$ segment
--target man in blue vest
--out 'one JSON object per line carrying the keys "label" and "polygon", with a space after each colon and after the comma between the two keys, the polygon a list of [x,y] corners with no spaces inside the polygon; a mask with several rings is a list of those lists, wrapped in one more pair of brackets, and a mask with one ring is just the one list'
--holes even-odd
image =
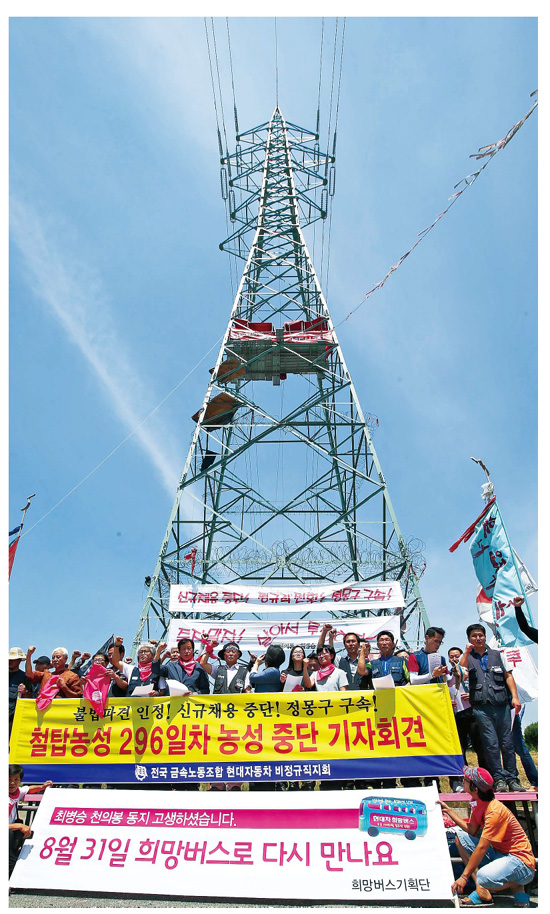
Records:
{"label": "man in blue vest", "polygon": [[[368,645],[363,644],[359,653],[358,671],[359,675],[364,676],[370,673],[373,681],[387,675],[391,675],[396,686],[408,686],[409,679],[406,660],[395,654],[395,640],[393,634],[387,630],[382,630],[377,637],[377,645],[380,653],[379,658],[370,661],[366,660]],[[388,789],[398,786],[395,778],[386,779],[376,780],[369,779],[369,783],[373,789]]]}
{"label": "man in blue vest", "polygon": [[369,661],[365,660],[367,645],[363,645],[360,652],[358,666],[358,672],[362,677],[370,672],[373,680],[386,675],[391,675],[396,686],[405,686],[409,684],[409,675],[406,661],[403,657],[395,655],[395,640],[393,635],[390,631],[384,630],[377,635],[377,644],[380,654],[379,658]]}
{"label": "man in blue vest", "polygon": [[513,673],[505,669],[500,651],[486,647],[486,629],[481,623],[469,625],[466,632],[469,641],[459,663],[468,668],[469,698],[480,735],[485,763],[493,778],[495,793],[506,791],[525,792],[519,780],[513,741],[510,705],[510,695],[512,708],[518,713],[521,708]]}
{"label": "man in blue vest", "polygon": [[433,683],[445,683],[447,678],[447,667],[444,656],[438,653],[446,632],[441,628],[432,625],[425,631],[425,646],[418,651],[410,654],[408,660],[408,668],[410,676],[411,685],[417,685]]}

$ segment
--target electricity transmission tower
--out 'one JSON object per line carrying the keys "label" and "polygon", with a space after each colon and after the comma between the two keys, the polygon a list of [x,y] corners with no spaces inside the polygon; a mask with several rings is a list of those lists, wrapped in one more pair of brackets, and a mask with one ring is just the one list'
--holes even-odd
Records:
{"label": "electricity transmission tower", "polygon": [[236,229],[219,247],[246,261],[219,354],[201,407],[194,417],[196,425],[135,638],[165,634],[171,617],[168,610],[170,584],[251,582],[278,584],[388,580],[399,580],[405,597],[402,625],[406,642],[416,647],[428,622],[417,582],[424,564],[415,541],[405,541],[399,528],[382,470],[301,229],[326,215],[334,187],[334,157],[320,151],[317,134],[286,122],[277,106],[270,121],[237,136],[236,152],[221,157],[222,194]]}

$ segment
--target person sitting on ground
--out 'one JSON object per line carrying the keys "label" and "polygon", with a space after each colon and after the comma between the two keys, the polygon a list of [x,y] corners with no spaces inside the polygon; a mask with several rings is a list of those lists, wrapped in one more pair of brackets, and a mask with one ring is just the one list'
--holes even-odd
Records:
{"label": "person sitting on ground", "polygon": [[20,696],[25,694],[30,691],[32,684],[24,672],[20,668],[21,661],[25,659],[25,655],[20,647],[13,647],[9,649],[8,657],[9,667],[9,733],[11,733],[17,700]]}
{"label": "person sitting on ground", "polygon": [[301,691],[304,689],[303,678],[303,662],[306,656],[302,645],[296,645],[291,648],[288,665],[280,674],[281,681],[283,684],[283,691]]}
{"label": "person sitting on ground", "polygon": [[238,660],[242,656],[242,652],[236,643],[232,642],[226,643],[218,653],[219,662],[215,661],[211,663],[214,649],[218,645],[218,641],[208,641],[204,652],[199,659],[199,664],[214,680],[213,694],[231,694],[240,693],[245,691],[248,666],[244,664],[239,664]]}
{"label": "person sitting on ground", "polygon": [[494,780],[495,793],[507,790],[518,792],[526,791],[519,781],[512,735],[512,724],[509,702],[511,696],[511,705],[518,713],[521,707],[512,671],[505,669],[501,653],[486,646],[486,629],[481,623],[475,623],[468,626],[466,631],[469,641],[459,663],[468,668],[469,696],[478,729],[484,761]]}
{"label": "person sitting on ground", "polygon": [[[278,645],[270,645],[267,650],[265,655],[255,658],[253,667],[249,674],[249,681],[255,693],[268,693],[282,691],[283,687],[281,680],[280,666],[284,662],[285,658],[284,650]],[[264,661],[266,669],[260,673],[258,668]],[[251,657],[256,656],[251,654]]]}
{"label": "person sitting on ground", "polygon": [[[161,664],[160,657],[153,662],[153,674],[157,677],[174,680],[182,684],[192,694],[209,694],[210,688],[208,677],[205,671],[194,658],[195,648],[194,640],[187,638],[183,638],[178,641],[177,649],[178,653],[176,661],[170,660]],[[160,643],[157,649],[157,653],[166,647],[166,643]]]}
{"label": "person sitting on ground", "polygon": [[[347,632],[344,636],[344,646],[346,653],[342,654],[336,655],[334,661],[334,666],[346,672],[349,690],[359,690],[367,687],[367,683],[364,682],[364,676],[359,675],[358,668],[359,653],[362,642],[365,646],[366,653],[370,653],[370,644],[366,642],[357,634],[353,632]],[[335,632],[331,623],[324,623],[317,645],[318,649],[323,647],[325,643],[325,639],[328,633],[328,642],[330,648],[334,648],[334,636]]]}
{"label": "person sitting on ground", "polygon": [[307,689],[315,688],[315,690],[326,691],[348,690],[348,681],[346,673],[342,670],[338,669],[334,664],[335,653],[334,648],[328,647],[317,648],[317,656],[319,664],[319,669],[310,674],[308,670],[308,660],[304,657],[303,666],[303,674],[304,684]]}
{"label": "person sitting on ground", "polygon": [[39,697],[44,690],[49,680],[54,676],[58,677],[58,690],[56,698],[80,698],[83,694],[83,687],[79,676],[68,668],[67,662],[68,658],[68,652],[66,648],[62,647],[55,648],[52,652],[51,661],[53,670],[47,669],[41,672],[32,670],[31,658],[36,649],[36,646],[29,646],[26,657],[26,676],[32,683],[40,683]]}
{"label": "person sitting on ground", "polygon": [[120,649],[123,643],[123,637],[117,636],[114,641],[111,664],[127,679],[128,683],[126,697],[131,696],[136,688],[150,686],[148,697],[154,697],[159,695],[159,682],[153,671],[152,666],[155,653],[155,647],[152,642],[143,642],[139,644],[137,653],[138,664],[133,665],[122,660]]}
{"label": "person sitting on ground", "polygon": [[[475,891],[463,900],[463,906],[474,907],[492,904],[491,892],[498,892],[507,889],[513,892],[516,907],[529,907],[529,897],[524,888],[534,879],[536,862],[529,839],[510,810],[495,798],[493,790],[494,783],[490,772],[483,768],[464,766],[463,790],[471,795],[473,807],[469,823],[460,817],[457,812],[442,801],[438,801],[442,809],[458,827],[454,840],[465,869],[452,886],[452,893],[462,894],[470,876],[475,884]],[[481,834],[477,834],[481,827]]]}
{"label": "person sitting on ground", "polygon": [[[436,626],[430,626],[425,633],[425,644],[423,648],[410,654],[408,660],[408,667],[411,685],[417,685],[433,683],[444,683],[447,679],[448,672],[444,656],[438,652],[445,636],[445,630]],[[431,664],[437,659],[435,667]]]}
{"label": "person sitting on ground", "polygon": [[394,652],[395,642],[393,634],[387,630],[382,630],[377,637],[377,644],[380,654],[379,658],[370,661],[366,659],[367,652],[366,645],[361,648],[358,665],[358,671],[361,676],[366,676],[370,672],[373,681],[383,676],[391,675],[396,686],[408,686],[409,676],[406,660],[401,657],[397,657]]}
{"label": "person sitting on ground", "polygon": [[9,765],[9,877],[19,856],[25,840],[31,833],[31,829],[18,818],[18,804],[28,794],[42,793],[47,788],[53,786],[53,782],[49,780],[41,784],[20,786],[24,775],[24,769],[18,765]]}

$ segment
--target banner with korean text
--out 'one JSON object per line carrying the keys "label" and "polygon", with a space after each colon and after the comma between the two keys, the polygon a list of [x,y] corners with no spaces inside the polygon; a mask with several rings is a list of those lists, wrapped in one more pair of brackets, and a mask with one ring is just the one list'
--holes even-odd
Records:
{"label": "banner with korean text", "polygon": [[[241,649],[249,651],[263,651],[272,644],[276,644],[287,650],[298,644],[307,650],[315,648],[323,627],[323,620],[299,619],[279,621],[265,620],[203,620],[172,619],[169,626],[167,639],[168,647],[176,646],[180,639],[189,638],[196,642],[206,638],[222,643],[232,641],[238,644]],[[396,616],[376,616],[373,617],[331,620],[334,646],[337,651],[342,649],[345,635],[351,631],[370,642],[375,649],[377,635],[382,631],[391,631],[397,644],[400,634],[400,618]]]}
{"label": "banner with korean text", "polygon": [[399,581],[379,581],[377,582],[341,584],[328,583],[321,585],[296,585],[285,587],[262,585],[232,585],[199,584],[196,593],[186,585],[172,584],[170,588],[169,612],[178,613],[187,611],[224,612],[288,613],[301,614],[320,611],[342,613],[399,609],[404,606],[405,602]]}
{"label": "banner with korean text", "polygon": [[512,672],[515,680],[519,699],[522,704],[538,699],[538,674],[536,666],[532,657],[527,647],[512,647],[501,649],[502,658],[506,669]]}
{"label": "banner with korean text", "polygon": [[531,641],[519,628],[515,615],[513,604],[514,597],[523,595],[525,600],[524,611],[529,623],[533,624],[528,601],[516,563],[515,554],[510,543],[496,500],[492,499],[486,510],[476,523],[470,550],[477,579],[487,597],[491,600],[492,620],[489,624],[502,646],[510,647],[530,645]]}
{"label": "banner with korean text", "polygon": [[433,684],[376,691],[247,694],[153,698],[109,699],[101,720],[87,700],[55,699],[45,711],[39,712],[33,699],[18,700],[10,744],[10,763],[23,764],[27,781],[51,780],[55,783],[178,783],[313,780],[450,775],[461,774],[463,761],[447,685]]}
{"label": "banner with korean text", "polygon": [[27,840],[10,880],[11,889],[64,890],[120,897],[121,893],[188,898],[227,897],[257,899],[342,901],[402,903],[450,900],[453,875],[436,787],[384,791],[238,792],[226,793],[214,791],[192,793],[116,790],[47,789],[33,823],[33,837]]}

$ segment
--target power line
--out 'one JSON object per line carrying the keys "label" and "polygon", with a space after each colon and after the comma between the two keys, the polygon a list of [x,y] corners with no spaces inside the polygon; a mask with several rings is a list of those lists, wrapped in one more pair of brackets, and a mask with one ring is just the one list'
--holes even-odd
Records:
{"label": "power line", "polygon": [[320,54],[319,74],[318,93],[317,118],[316,129],[316,133],[319,134],[320,128],[320,106],[321,96],[322,74],[323,52],[324,30],[324,26],[325,20],[323,16],[321,24],[321,31]]}
{"label": "power line", "polygon": [[277,108],[279,103],[279,85],[278,62],[278,47],[277,24],[277,19],[278,18],[274,17],[275,44],[275,71],[276,93],[276,102]]}
{"label": "power line", "polygon": [[[332,154],[335,158],[336,151],[337,133],[340,99],[344,49],[346,21],[345,17],[343,21],[341,43],[340,62],[338,80],[337,96],[334,129]],[[325,278],[325,290],[326,298],[328,298],[331,246],[331,237],[333,210],[333,205],[330,205],[327,251],[327,262]],[[329,173],[329,196],[334,195],[335,187],[335,173],[333,164]]]}
{"label": "power line", "polygon": [[[477,152],[469,156],[478,160],[484,158],[488,159],[476,172],[469,174],[452,187],[455,192],[448,198],[449,204],[435,219],[429,226],[418,233],[417,240],[407,252],[391,267],[382,280],[370,289],[356,307],[350,311],[346,317],[335,326],[339,326],[350,318],[365,302],[374,292],[383,287],[389,278],[437,224],[449,211],[466,189],[470,188],[496,154],[506,146],[524,124],[538,106],[537,100],[521,120],[514,124],[503,138],[496,142],[479,148]],[[456,190],[462,183],[466,184],[461,190]],[[529,95],[533,97],[537,90]]]}
{"label": "power line", "polygon": [[230,34],[228,17],[226,17],[227,38],[228,42],[229,57],[231,78],[232,90],[234,113],[235,130],[236,138],[239,133],[237,109],[235,91],[233,67]]}
{"label": "power line", "polygon": [[223,337],[219,337],[210,348],[195,365],[178,383],[130,433],[114,448],[77,484],[68,491],[63,497],[26,531],[22,535],[22,537],[27,535],[40,523],[55,510],[71,495],[79,488],[117,452],[160,408],[191,375],[200,365],[217,345]]}

